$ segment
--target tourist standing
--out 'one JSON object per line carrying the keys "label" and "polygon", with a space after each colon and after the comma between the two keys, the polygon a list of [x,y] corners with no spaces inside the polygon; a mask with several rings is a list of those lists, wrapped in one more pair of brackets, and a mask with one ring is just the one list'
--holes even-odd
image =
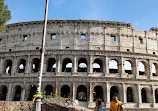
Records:
{"label": "tourist standing", "polygon": [[113,97],[113,100],[110,104],[110,111],[125,111],[123,105],[121,101],[119,101],[118,96],[116,93]]}
{"label": "tourist standing", "polygon": [[102,100],[100,99],[96,99],[96,103],[95,110],[93,111],[105,111],[102,106]]}

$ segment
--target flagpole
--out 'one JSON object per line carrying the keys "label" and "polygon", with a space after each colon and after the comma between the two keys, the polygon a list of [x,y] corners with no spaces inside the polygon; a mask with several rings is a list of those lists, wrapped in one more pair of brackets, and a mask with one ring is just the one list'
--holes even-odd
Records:
{"label": "flagpole", "polygon": [[46,31],[47,23],[48,6],[49,0],[46,0],[45,13],[44,25],[43,30],[42,44],[41,51],[41,57],[40,68],[40,72],[38,76],[38,81],[39,79],[38,84],[36,97],[38,98],[35,98],[34,108],[33,111],[41,111],[41,102],[42,104],[41,98],[42,100],[41,91],[41,86],[42,78],[43,68],[44,60],[45,46]]}

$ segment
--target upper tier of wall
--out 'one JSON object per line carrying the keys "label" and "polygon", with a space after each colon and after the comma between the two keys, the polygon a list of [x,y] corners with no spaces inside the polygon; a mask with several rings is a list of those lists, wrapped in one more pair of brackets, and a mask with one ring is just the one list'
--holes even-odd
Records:
{"label": "upper tier of wall", "polygon": [[[46,43],[46,50],[58,49],[75,50],[96,50],[121,51],[125,52],[129,51],[131,52],[138,53],[153,54],[158,55],[158,37],[157,32],[158,34],[158,29],[156,28],[151,28],[150,31],[138,30],[134,29],[130,23],[126,23],[109,21],[105,21],[85,20],[48,20],[47,30]],[[41,47],[41,42],[43,34],[43,26],[44,22],[42,21],[35,21],[31,22],[17,23],[8,25],[6,31],[2,33],[0,33],[0,45],[1,49],[0,52],[18,51],[27,50],[39,50]],[[56,39],[51,39],[51,38],[52,33],[56,35]],[[86,36],[84,40],[80,39],[82,34]],[[115,37],[114,41],[111,40],[111,37]],[[27,40],[24,39],[25,36],[27,36]]]}

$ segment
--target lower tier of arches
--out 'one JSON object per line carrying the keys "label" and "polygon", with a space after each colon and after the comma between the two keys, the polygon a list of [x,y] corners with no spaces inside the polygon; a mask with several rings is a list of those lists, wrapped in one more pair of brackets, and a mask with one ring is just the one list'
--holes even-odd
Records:
{"label": "lower tier of arches", "polygon": [[[60,93],[61,96],[65,98],[71,98],[75,100],[82,106],[91,108],[95,106],[95,100],[98,98],[102,99],[103,105],[107,108],[109,108],[110,104],[110,100],[111,102],[114,94],[118,94],[120,99],[125,105],[126,108],[136,108],[134,107],[141,108],[158,108],[158,86],[150,85],[135,84],[135,83],[131,84],[127,83],[105,82],[78,82],[58,81],[54,82],[48,81],[44,81],[42,84],[42,92],[46,95],[51,95],[53,96],[56,92]],[[37,83],[23,82],[25,83],[16,82],[10,83],[12,82],[8,83],[1,83],[0,88],[0,100],[9,101],[32,101],[33,97],[33,96],[36,92],[37,87]]]}

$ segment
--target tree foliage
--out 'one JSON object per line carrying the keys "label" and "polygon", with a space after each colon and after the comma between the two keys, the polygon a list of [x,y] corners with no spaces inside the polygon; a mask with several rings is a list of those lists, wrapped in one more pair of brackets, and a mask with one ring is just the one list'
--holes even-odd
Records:
{"label": "tree foliage", "polygon": [[61,96],[60,91],[58,94],[57,90],[54,95],[53,95],[52,91],[50,95],[46,95],[46,91],[45,91],[43,92],[42,93],[42,97],[45,98],[49,98],[47,99],[52,98],[57,98],[55,97],[60,98]]}
{"label": "tree foliage", "polygon": [[4,4],[4,0],[0,0],[0,32],[4,31],[6,27],[6,23],[11,19],[11,13],[8,9],[8,6]]}

